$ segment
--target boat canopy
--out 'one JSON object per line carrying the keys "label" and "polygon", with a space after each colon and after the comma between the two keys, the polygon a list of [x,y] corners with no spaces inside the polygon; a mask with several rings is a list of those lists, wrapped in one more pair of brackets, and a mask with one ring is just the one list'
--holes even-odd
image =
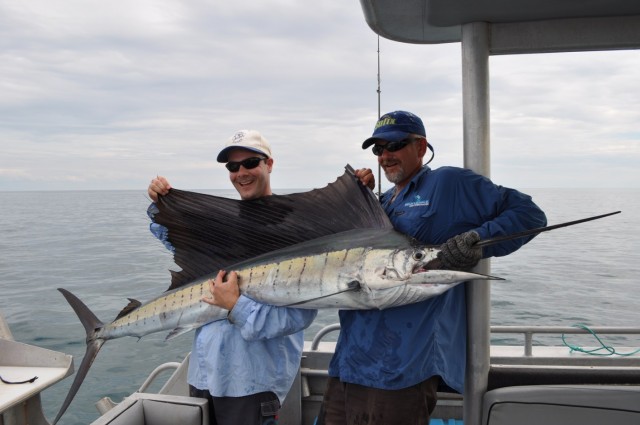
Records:
{"label": "boat canopy", "polygon": [[366,21],[373,31],[383,37],[400,42],[432,44],[460,42],[462,38],[462,25],[481,21],[491,24],[491,37],[490,54],[535,53],[567,51],[633,49],[640,48],[640,2],[635,0],[463,0],[360,0]]}

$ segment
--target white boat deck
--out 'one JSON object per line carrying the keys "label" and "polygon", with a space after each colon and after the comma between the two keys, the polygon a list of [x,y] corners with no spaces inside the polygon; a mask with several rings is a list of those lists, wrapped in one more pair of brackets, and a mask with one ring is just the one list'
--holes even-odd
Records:
{"label": "white boat deck", "polygon": [[32,425],[48,424],[42,414],[40,396],[41,391],[53,385],[73,373],[73,360],[71,355],[65,354],[18,342],[12,340],[12,336],[0,313],[0,375],[4,380],[12,382],[22,382],[37,377],[33,382],[20,384],[7,384],[0,381],[0,423],[5,423],[3,418],[7,418],[8,423],[28,423]]}

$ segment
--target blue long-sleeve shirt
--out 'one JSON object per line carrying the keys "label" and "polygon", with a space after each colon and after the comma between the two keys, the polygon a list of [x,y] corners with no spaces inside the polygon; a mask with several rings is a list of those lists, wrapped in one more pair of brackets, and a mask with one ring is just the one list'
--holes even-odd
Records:
{"label": "blue long-sleeve shirt", "polygon": [[[236,304],[229,314],[229,319],[212,322],[197,329],[192,348],[187,377],[188,384],[202,390],[208,390],[214,397],[239,397],[267,391],[275,392],[282,404],[291,386],[299,368],[303,345],[303,330],[311,324],[317,315],[316,310],[279,307],[262,304],[241,295]],[[152,222],[149,229],[171,252],[175,250],[168,240],[168,228]],[[152,220],[156,209],[153,203],[149,208],[148,213]]]}
{"label": "blue long-sleeve shirt", "polygon": [[[329,368],[329,375],[345,382],[389,390],[406,388],[436,375],[440,376],[448,386],[459,392],[463,392],[466,354],[466,310],[464,285],[458,285],[439,296],[417,303],[384,310],[340,311],[341,330],[336,349]],[[382,195],[381,202],[396,230],[412,236],[423,243],[437,245],[458,234],[471,230],[477,231],[482,239],[518,232],[546,225],[546,217],[530,197],[515,190],[496,185],[488,179],[469,170],[452,167],[443,167],[433,171],[426,165],[392,201],[393,189]],[[507,255],[522,246],[532,237],[512,240],[483,248],[483,257]]]}

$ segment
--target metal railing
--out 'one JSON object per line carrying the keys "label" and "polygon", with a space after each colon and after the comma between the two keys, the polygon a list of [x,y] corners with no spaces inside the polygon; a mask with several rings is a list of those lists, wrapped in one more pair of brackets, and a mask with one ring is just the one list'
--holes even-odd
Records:
{"label": "metal railing", "polygon": [[[539,334],[555,335],[566,334],[585,334],[594,333],[598,335],[635,335],[640,336],[640,327],[614,327],[600,326],[590,327],[589,330],[582,328],[567,326],[491,326],[491,336],[498,334],[523,335],[524,339],[523,347],[524,349],[524,355],[529,357],[533,355],[533,336]],[[329,333],[340,330],[340,325],[336,323],[324,327],[317,332],[311,343],[311,350],[316,351],[321,340]]]}
{"label": "metal railing", "polygon": [[585,334],[594,333],[598,335],[640,335],[640,327],[607,327],[603,326],[589,327],[589,329],[565,326],[491,326],[491,335],[502,334],[519,334],[524,336],[524,355],[528,357],[532,356],[533,346],[533,337],[537,334],[551,334],[555,335],[562,334]]}

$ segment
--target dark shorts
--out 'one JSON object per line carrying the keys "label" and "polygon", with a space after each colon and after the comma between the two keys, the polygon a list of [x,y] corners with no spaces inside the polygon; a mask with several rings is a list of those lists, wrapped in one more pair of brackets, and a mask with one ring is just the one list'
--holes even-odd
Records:
{"label": "dark shorts", "polygon": [[209,414],[209,425],[273,425],[277,424],[277,415],[280,405],[278,398],[273,392],[264,392],[242,397],[212,397],[208,390],[200,390],[190,385],[190,396],[195,397],[204,398],[208,400]]}
{"label": "dark shorts", "polygon": [[329,378],[325,392],[322,407],[318,419],[317,425],[428,425],[430,416],[434,409],[437,401],[437,390],[440,379],[437,375],[414,386],[398,390],[385,390],[367,387],[355,384],[345,383],[336,378]]}

